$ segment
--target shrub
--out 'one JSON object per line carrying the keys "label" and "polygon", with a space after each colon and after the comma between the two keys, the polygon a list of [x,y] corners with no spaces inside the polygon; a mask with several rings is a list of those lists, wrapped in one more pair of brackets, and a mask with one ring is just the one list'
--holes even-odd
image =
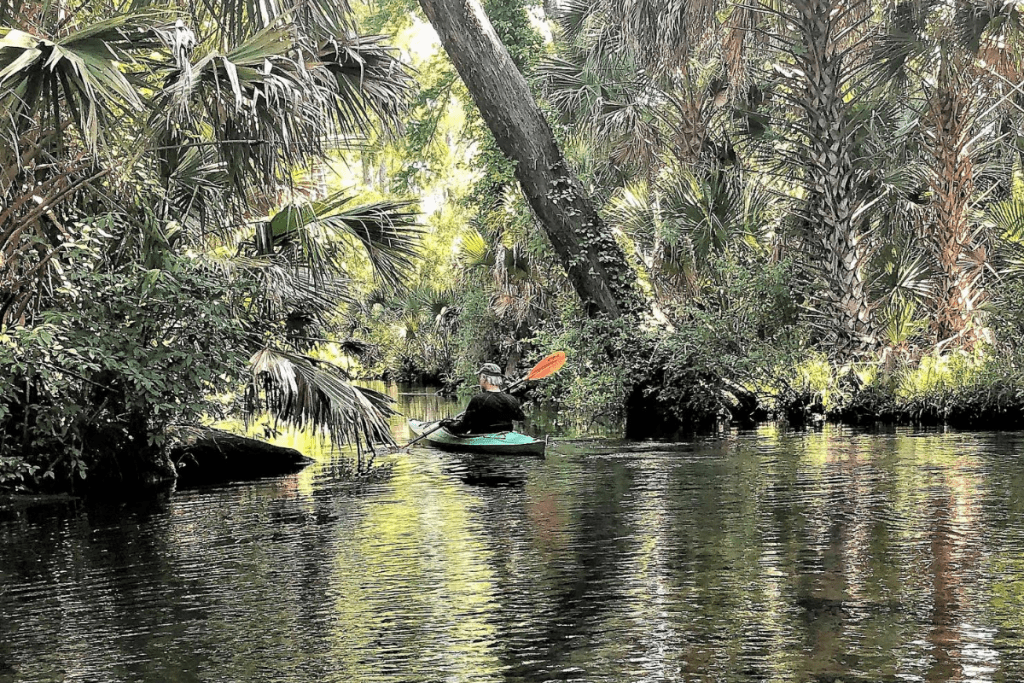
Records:
{"label": "shrub", "polygon": [[[162,464],[160,458],[169,425],[196,424],[204,414],[218,409],[207,397],[229,388],[245,369],[246,349],[252,347],[242,314],[232,303],[241,298],[237,286],[201,259],[168,256],[161,270],[131,266],[112,272],[90,268],[88,259],[78,261],[81,267],[67,272],[63,283],[35,326],[10,328],[0,333],[0,374],[11,379],[0,395],[0,454],[5,454],[4,477],[20,481],[54,479],[65,488],[97,471],[103,478],[130,479]],[[75,248],[88,249],[88,238]]]}

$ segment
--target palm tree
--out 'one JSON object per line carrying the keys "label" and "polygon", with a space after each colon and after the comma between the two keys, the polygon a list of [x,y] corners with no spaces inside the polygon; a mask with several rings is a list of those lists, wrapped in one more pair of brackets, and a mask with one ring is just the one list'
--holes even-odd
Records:
{"label": "palm tree", "polygon": [[[328,154],[373,128],[396,130],[411,81],[404,67],[380,36],[358,36],[346,8],[318,0],[261,3],[247,0],[156,3],[140,0],[130,3],[99,2],[76,8],[65,2],[0,3],[0,206],[0,325],[32,325],[60,289],[68,262],[67,247],[80,238],[81,222],[102,222],[111,233],[110,249],[96,255],[88,267],[114,274],[141,267],[159,271],[166,254],[198,253],[242,284],[253,349],[254,387],[270,392],[264,402],[283,419],[309,420],[343,439],[360,432],[367,441],[391,438],[380,426],[382,402],[346,385],[339,373],[278,346],[287,340],[287,320],[301,319],[303,310],[323,317],[345,294],[344,273],[352,258],[369,258],[382,282],[396,287],[415,253],[416,228],[408,205],[395,201],[355,207],[346,195],[304,200],[295,170],[322,164]],[[306,392],[300,410],[295,391]]]}
{"label": "palm tree", "polygon": [[969,208],[974,194],[974,166],[970,151],[978,104],[973,83],[963,65],[948,56],[940,62],[935,85],[926,90],[928,106],[924,119],[926,124],[933,171],[931,181],[933,217],[928,226],[941,270],[935,300],[936,309],[934,323],[937,340],[960,336],[968,330],[980,293],[975,290],[978,273],[967,273],[961,265],[961,258],[968,249],[972,231],[970,224]]}
{"label": "palm tree", "polygon": [[874,331],[864,269],[871,252],[865,234],[867,226],[865,212],[872,198],[862,179],[871,169],[856,153],[857,141],[872,106],[864,101],[872,90],[867,73],[869,38],[865,26],[871,15],[869,2],[855,1],[837,6],[825,0],[792,0],[777,4],[762,3],[759,8],[776,21],[772,36],[779,48],[775,71],[781,86],[774,93],[791,107],[791,116],[777,119],[775,124],[787,133],[789,146],[776,150],[781,172],[798,168],[804,196],[797,206],[798,228],[806,268],[821,281],[821,322],[826,336],[841,356],[871,348],[874,343]]}
{"label": "palm tree", "polygon": [[885,35],[877,55],[888,83],[901,86],[904,95],[919,102],[919,125],[924,138],[920,146],[928,163],[929,210],[921,223],[938,270],[931,302],[933,335],[937,342],[969,345],[977,336],[976,314],[985,296],[983,285],[989,248],[975,213],[980,198],[998,198],[1007,191],[1012,161],[1005,159],[1006,139],[1020,119],[1022,99],[1019,92],[1020,69],[1015,46],[1020,40],[1020,14],[1013,3],[982,3],[965,0],[955,3],[931,2],[898,4],[888,12]]}
{"label": "palm tree", "polygon": [[545,60],[538,66],[548,100],[573,128],[586,136],[591,153],[627,175],[638,173],[651,180],[667,163],[686,168],[732,153],[723,125],[731,113],[725,104],[746,89],[744,34],[750,13],[746,7],[726,9],[723,1],[686,2],[638,0],[623,3],[606,0],[575,0],[560,4],[556,15],[563,43],[558,55]]}
{"label": "palm tree", "polygon": [[[774,172],[790,197],[794,180],[804,191],[796,207],[799,218],[795,240],[806,269],[815,280],[808,297],[825,334],[842,354],[873,345],[870,302],[867,296],[865,267],[870,253],[865,212],[872,199],[861,181],[870,166],[855,153],[869,107],[861,101],[871,89],[866,70],[870,8],[866,0],[841,5],[817,0],[744,4],[636,0],[624,3],[587,0],[567,3],[561,22],[571,49],[543,67],[551,101],[565,115],[579,119],[613,160],[655,160],[641,165],[648,184],[686,185],[686,172],[697,178],[713,178],[731,170],[739,175],[731,184],[748,185],[742,174],[748,170]],[[771,73],[761,73],[751,64],[771,62]],[[774,133],[765,135],[770,113]],[[816,298],[824,298],[824,306],[813,305]]]}
{"label": "palm tree", "polygon": [[654,315],[662,319],[666,302],[691,300],[715,275],[714,261],[726,254],[737,254],[766,236],[772,219],[770,207],[777,203],[765,192],[763,179],[752,173],[757,157],[743,153],[757,146],[747,142],[764,130],[755,70],[748,67],[752,53],[765,51],[759,41],[751,40],[757,16],[749,6],[711,0],[705,2],[578,0],[559,4],[557,16],[561,39],[557,55],[542,62],[539,68],[547,99],[567,125],[571,141],[582,150],[573,161],[591,183],[593,194],[605,200],[604,213],[611,226],[629,236],[636,251],[649,270],[656,295]]}

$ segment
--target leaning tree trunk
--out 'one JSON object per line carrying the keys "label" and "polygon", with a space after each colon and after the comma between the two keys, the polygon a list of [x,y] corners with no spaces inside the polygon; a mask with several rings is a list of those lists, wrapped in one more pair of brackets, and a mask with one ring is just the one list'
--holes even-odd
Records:
{"label": "leaning tree trunk", "polygon": [[973,166],[968,147],[971,135],[973,89],[955,72],[955,68],[944,60],[936,87],[930,94],[928,116],[928,139],[933,165],[931,181],[933,217],[930,231],[940,267],[939,279],[935,299],[936,312],[933,325],[938,341],[956,338],[967,344],[970,340],[965,337],[981,292],[975,287],[980,270],[965,271],[960,259],[970,247],[971,231],[968,219],[969,202],[973,192]]}
{"label": "leaning tree trunk", "polygon": [[420,0],[421,5],[503,153],[515,162],[515,174],[527,199],[553,245],[573,287],[591,314],[603,314],[613,318],[640,311],[641,303],[635,285],[635,276],[613,236],[601,219],[579,181],[569,168],[526,82],[498,37],[477,0]]}

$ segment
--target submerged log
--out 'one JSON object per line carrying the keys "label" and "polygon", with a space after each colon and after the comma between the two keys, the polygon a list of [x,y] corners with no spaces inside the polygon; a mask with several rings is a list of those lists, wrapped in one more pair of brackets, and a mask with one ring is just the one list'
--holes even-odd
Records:
{"label": "submerged log", "polygon": [[178,474],[177,487],[182,488],[284,475],[300,471],[314,461],[297,450],[279,446],[216,429],[204,429],[197,437],[171,450],[171,458],[175,465]]}

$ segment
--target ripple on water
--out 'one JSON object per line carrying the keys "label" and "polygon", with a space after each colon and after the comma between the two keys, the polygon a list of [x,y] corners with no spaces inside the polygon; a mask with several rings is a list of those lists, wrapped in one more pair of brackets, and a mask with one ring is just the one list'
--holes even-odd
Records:
{"label": "ripple on water", "polygon": [[0,509],[0,681],[218,681],[745,681],[1024,680],[1024,471],[1021,435],[897,434],[870,436],[836,430],[807,435],[761,434],[682,444],[558,443],[546,460],[487,461],[417,449],[394,458],[394,477],[384,483],[348,484],[325,461],[312,473],[243,485],[188,491],[147,505],[88,506],[74,502]]}

